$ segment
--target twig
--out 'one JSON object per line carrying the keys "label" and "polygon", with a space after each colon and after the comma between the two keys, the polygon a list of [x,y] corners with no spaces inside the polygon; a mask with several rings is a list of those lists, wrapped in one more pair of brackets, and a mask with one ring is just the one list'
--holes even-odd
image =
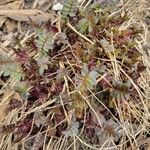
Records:
{"label": "twig", "polygon": [[20,10],[17,9],[13,10],[0,10],[0,15],[7,15],[5,16],[10,15],[31,15],[44,14],[42,11],[35,9],[26,9]]}
{"label": "twig", "polygon": [[94,42],[89,39],[85,36],[79,32],[69,23],[67,23],[67,26],[71,29],[77,34],[91,44],[94,45]]}

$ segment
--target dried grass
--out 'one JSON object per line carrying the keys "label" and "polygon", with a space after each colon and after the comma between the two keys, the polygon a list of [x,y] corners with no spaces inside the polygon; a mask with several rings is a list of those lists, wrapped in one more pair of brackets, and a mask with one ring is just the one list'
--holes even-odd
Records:
{"label": "dried grass", "polygon": [[[82,149],[93,150],[106,150],[110,149],[111,150],[115,149],[124,150],[138,150],[140,145],[147,144],[148,146],[145,146],[145,150],[148,150],[150,140],[149,138],[143,140],[142,133],[145,132],[149,132],[150,128],[149,127],[149,121],[150,113],[149,115],[150,106],[149,102],[150,98],[150,55],[148,56],[146,51],[142,45],[147,43],[149,37],[148,36],[149,32],[147,26],[142,21],[144,14],[145,10],[147,10],[147,5],[148,1],[144,0],[128,0],[124,2],[122,7],[120,11],[128,11],[129,15],[130,21],[127,22],[120,28],[123,29],[134,23],[139,24],[143,26],[144,30],[143,34],[141,36],[143,40],[137,41],[139,50],[143,55],[143,62],[147,68],[142,75],[138,83],[143,89],[142,92],[133,81],[121,68],[119,64],[115,60],[114,67],[114,75],[118,78],[118,71],[121,71],[130,81],[133,85],[137,91],[140,97],[140,103],[136,104],[131,102],[125,102],[126,108],[130,113],[126,117],[126,115],[119,106],[116,102],[116,109],[118,112],[120,120],[114,117],[112,113],[111,114],[124,130],[125,134],[128,138],[131,145],[127,149],[126,138],[122,138],[122,139],[118,145],[119,146],[115,146],[115,144],[109,145],[112,142],[107,140],[101,148],[97,148],[97,145],[92,145],[87,142],[82,136],[75,135],[72,139],[66,138],[63,136],[59,138],[52,136],[48,142],[43,144],[43,150],[67,150],[71,149],[75,150]],[[1,99],[0,104],[0,123],[6,126],[14,123],[20,120],[30,114],[37,111],[37,110],[48,109],[48,106],[56,100],[54,99],[43,104],[38,107],[33,106],[28,112],[23,112],[18,116],[18,110],[14,110],[7,114],[5,113],[5,109],[6,109],[11,97],[18,97],[13,90],[13,86],[15,85],[15,81],[8,81],[12,87],[8,87],[6,82],[0,92],[4,94]],[[19,150],[19,143],[23,145],[27,142],[28,136],[22,140],[17,144],[12,143],[12,134],[7,135],[1,135],[0,144],[0,150]],[[88,105],[98,119],[98,115],[97,113],[89,102],[88,98],[81,93],[79,93]],[[83,35],[76,31],[72,25],[68,24],[68,25],[74,32],[80,36],[89,43],[93,44],[93,42]],[[141,124],[137,127],[132,126],[131,119],[132,114]],[[89,91],[100,104],[107,108],[96,96],[90,89]],[[31,10],[31,13],[27,11],[20,10],[19,12],[25,14],[31,14],[38,12],[34,10]],[[8,14],[8,10],[2,11],[4,10],[0,10],[0,14]],[[49,128],[44,132],[50,132],[57,127]],[[69,123],[70,121],[69,117],[66,112],[66,119]],[[18,14],[19,11],[13,10],[13,12]],[[66,88],[68,79],[69,80],[66,76]],[[85,5],[88,5],[90,1],[87,1]],[[116,59],[111,57],[112,62]],[[19,109],[24,109],[25,105]],[[61,106],[64,106],[63,101]],[[23,40],[24,43],[27,38]],[[11,12],[12,14],[12,10],[9,10]],[[144,100],[143,98],[144,95]],[[64,110],[65,112],[65,107]]]}

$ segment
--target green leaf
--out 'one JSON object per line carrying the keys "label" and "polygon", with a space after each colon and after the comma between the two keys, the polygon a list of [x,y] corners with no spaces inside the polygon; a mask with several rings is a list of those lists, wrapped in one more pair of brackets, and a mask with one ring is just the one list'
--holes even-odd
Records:
{"label": "green leaf", "polygon": [[24,93],[26,93],[28,91],[28,87],[26,83],[24,82],[18,82],[14,87],[15,91],[21,94]]}
{"label": "green leaf", "polygon": [[131,86],[131,85],[130,81],[127,81],[123,83],[124,82],[118,81],[114,81],[113,84],[113,90],[111,94],[112,96],[113,97],[119,100],[127,100],[129,97],[129,93],[130,95],[129,90]]}
{"label": "green leaf", "polygon": [[71,16],[75,16],[75,12],[77,8],[78,1],[76,0],[64,0],[63,8],[61,12],[63,18],[65,19],[70,16],[73,17]]}
{"label": "green leaf", "polygon": [[10,70],[6,70],[8,71],[5,71],[3,75],[6,76],[10,76],[11,75],[11,71]]}
{"label": "green leaf", "polygon": [[92,71],[88,74],[92,77],[91,78],[95,79],[99,76],[98,72],[94,71]]}
{"label": "green leaf", "polygon": [[84,33],[88,28],[89,27],[89,23],[87,19],[88,18],[81,18],[83,19],[79,20],[78,27],[78,29],[80,33]]}
{"label": "green leaf", "polygon": [[45,55],[41,56],[38,56],[36,59],[37,63],[39,67],[39,74],[42,75],[43,75],[44,71],[48,69],[48,65],[50,64],[49,58]]}
{"label": "green leaf", "polygon": [[109,53],[115,51],[115,47],[114,49],[113,45],[110,44],[106,39],[102,39],[101,41],[100,39],[100,44],[101,42],[102,47],[106,53]]}
{"label": "green leaf", "polygon": [[76,79],[76,81],[77,89],[80,90],[93,89],[93,86],[97,84],[97,80],[96,80],[99,75],[99,74],[98,72],[94,70],[89,72],[87,65],[84,65],[81,71],[81,75],[83,76],[76,76],[77,81]]}
{"label": "green leaf", "polygon": [[83,76],[89,73],[89,72],[88,68],[86,64],[84,64],[81,71],[82,76]]}
{"label": "green leaf", "polygon": [[52,49],[53,44],[52,40],[53,42],[53,34],[44,29],[43,30],[39,29],[37,31],[37,39],[35,40],[36,44],[36,46],[37,46],[39,51],[45,53],[45,52],[49,52],[50,49]]}
{"label": "green leaf", "polygon": [[64,134],[66,138],[71,137],[75,136],[73,135],[78,135],[79,131],[78,129],[79,127],[79,123],[77,122],[75,122],[71,125],[70,126],[66,131],[63,131],[63,135]]}
{"label": "green leaf", "polygon": [[11,79],[14,79],[20,81],[23,77],[23,72],[21,66],[18,62],[16,62],[15,58],[14,58],[11,56],[4,55],[0,55],[0,75],[4,74],[2,75],[6,76],[10,76]]}

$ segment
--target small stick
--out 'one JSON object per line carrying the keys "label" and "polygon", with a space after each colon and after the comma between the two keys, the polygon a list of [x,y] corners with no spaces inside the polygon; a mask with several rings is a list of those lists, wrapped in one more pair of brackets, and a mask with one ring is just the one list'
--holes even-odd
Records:
{"label": "small stick", "polygon": [[89,39],[85,36],[79,32],[69,23],[67,23],[67,26],[71,29],[77,34],[87,41],[88,42],[93,45],[94,45],[94,42]]}

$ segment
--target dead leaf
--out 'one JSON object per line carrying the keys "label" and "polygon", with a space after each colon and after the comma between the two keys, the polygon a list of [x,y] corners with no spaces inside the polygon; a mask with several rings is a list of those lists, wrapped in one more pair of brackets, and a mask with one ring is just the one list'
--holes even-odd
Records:
{"label": "dead leaf", "polygon": [[83,116],[83,110],[82,110],[78,108],[75,109],[75,114],[78,119],[81,119]]}
{"label": "dead leaf", "polygon": [[35,124],[38,128],[39,127],[42,125],[42,126],[46,126],[47,124],[47,120],[44,114],[40,111],[36,111],[34,114]]}
{"label": "dead leaf", "polygon": [[[20,0],[18,1],[19,0],[15,1],[14,1],[10,3],[8,3],[5,5],[0,5],[0,12],[4,12],[2,11],[6,10],[4,11],[9,11],[15,9],[19,9],[22,3]],[[3,14],[0,13],[0,14],[1,15]]]}
{"label": "dead leaf", "polygon": [[7,40],[3,42],[2,45],[3,47],[7,47],[11,44],[11,40]]}
{"label": "dead leaf", "polygon": [[5,112],[7,111],[5,111],[7,108],[7,106],[5,105],[1,106],[0,107],[0,115],[1,113],[0,118],[0,123],[3,123],[6,118],[6,113]]}
{"label": "dead leaf", "polygon": [[0,11],[0,15],[8,16],[7,15],[9,16],[10,15],[14,16],[12,15],[23,15],[27,16],[34,15],[32,16],[40,14],[45,14],[43,13],[37,9],[24,9],[20,10],[16,9],[1,9]]}
{"label": "dead leaf", "polygon": [[[48,21],[51,17],[51,15],[47,13],[44,13],[36,9],[25,9],[21,10],[15,9],[12,10],[8,9],[7,10],[3,9],[1,10],[0,11],[0,15],[7,17],[11,19],[13,19],[17,21],[30,21],[32,20],[37,23],[40,24],[40,23]],[[2,24],[5,22],[0,23]]]}
{"label": "dead leaf", "polygon": [[14,1],[16,0],[0,0],[0,5],[3,5]]}
{"label": "dead leaf", "polygon": [[6,28],[8,33],[15,31],[15,30],[17,26],[16,21],[8,19],[5,23]]}
{"label": "dead leaf", "polygon": [[40,134],[36,136],[35,139],[35,140],[33,144],[33,150],[39,150],[42,146],[44,141],[44,137],[43,134]]}
{"label": "dead leaf", "polygon": [[[88,106],[84,99],[81,97],[82,96],[77,93],[76,93],[72,95],[72,105],[75,110],[75,114],[77,118],[82,118],[83,116],[84,110],[88,108]],[[84,93],[85,98],[86,96],[86,94]]]}
{"label": "dead leaf", "polygon": [[52,113],[61,114],[60,107],[53,107],[55,108],[51,108]]}
{"label": "dead leaf", "polygon": [[41,6],[42,5],[48,0],[35,0],[36,3]]}
{"label": "dead leaf", "polygon": [[6,17],[2,16],[0,16],[0,28],[1,28],[7,19]]}
{"label": "dead leaf", "polygon": [[30,140],[26,140],[24,143],[25,150],[26,148],[28,150],[33,148],[34,139],[28,139]]}
{"label": "dead leaf", "polygon": [[49,136],[55,136],[55,135],[57,131],[57,129],[56,128],[52,128],[48,130],[47,133]]}
{"label": "dead leaf", "polygon": [[87,107],[87,105],[84,99],[78,94],[76,94],[74,98],[73,96],[72,104],[74,108],[78,108],[82,110],[86,109]]}
{"label": "dead leaf", "polygon": [[8,34],[5,36],[4,35],[2,40],[4,41],[2,44],[3,47],[6,47],[10,45],[13,40],[14,36],[14,34],[12,32]]}
{"label": "dead leaf", "polygon": [[[12,9],[16,9],[17,11],[20,7],[22,2],[19,0],[0,0],[0,12],[2,11],[3,13],[4,9],[6,13],[7,12]],[[1,28],[2,26],[5,22],[7,20],[6,16],[0,13],[0,26]]]}
{"label": "dead leaf", "polygon": [[8,15],[6,16],[17,21],[24,21],[28,22],[32,20],[34,22],[38,24],[42,24],[40,23],[45,22],[47,21],[51,18],[50,14],[39,14],[35,16],[31,15],[32,16],[25,15],[21,15],[18,14],[14,15]]}
{"label": "dead leaf", "polygon": [[98,125],[102,125],[103,126],[106,121],[106,119],[105,119],[103,114],[100,113],[98,109],[94,109],[98,117],[98,119],[96,116],[93,111],[91,111],[93,118],[94,123],[96,123]]}
{"label": "dead leaf", "polygon": [[36,8],[38,6],[42,7],[41,6],[48,0],[35,0],[33,4],[32,8]]}

